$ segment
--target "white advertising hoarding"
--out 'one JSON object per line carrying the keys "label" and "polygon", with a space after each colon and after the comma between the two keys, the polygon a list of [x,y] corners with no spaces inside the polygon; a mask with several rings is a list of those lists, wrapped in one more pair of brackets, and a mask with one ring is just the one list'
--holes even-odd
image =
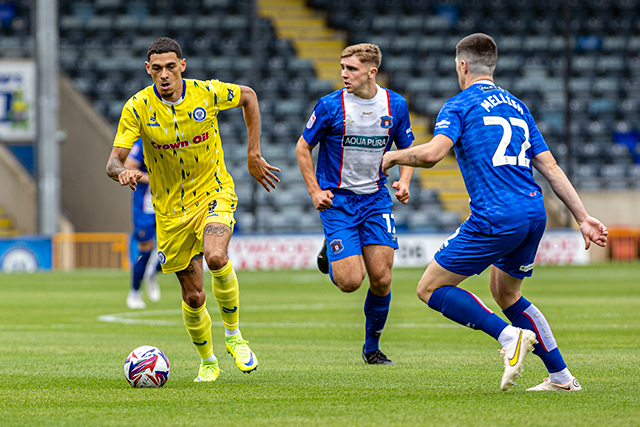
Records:
{"label": "white advertising hoarding", "polygon": [[[267,270],[316,269],[316,257],[323,243],[323,235],[301,235],[297,235],[233,236],[229,246],[229,256],[237,270]],[[589,263],[589,254],[584,249],[584,244],[580,232],[569,230],[551,230],[546,232],[540,244],[535,265],[583,265]],[[395,253],[394,267],[426,267],[449,234],[398,234],[399,248]]]}
{"label": "white advertising hoarding", "polygon": [[8,60],[2,59],[0,63],[0,142],[32,142],[36,140],[36,69],[35,62],[31,60]]}

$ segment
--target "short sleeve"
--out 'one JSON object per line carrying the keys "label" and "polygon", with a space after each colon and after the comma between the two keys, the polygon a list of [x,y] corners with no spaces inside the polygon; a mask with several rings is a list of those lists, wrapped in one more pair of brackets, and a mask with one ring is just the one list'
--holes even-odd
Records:
{"label": "short sleeve", "polygon": [[324,103],[321,99],[316,105],[306,125],[302,135],[305,140],[309,145],[314,146],[318,144],[324,137],[330,125],[331,116],[327,111]]}
{"label": "short sleeve", "polygon": [[214,101],[219,110],[224,110],[234,108],[238,106],[240,100],[241,92],[240,86],[230,83],[222,82],[218,80],[209,80],[208,83],[215,93]]}
{"label": "short sleeve", "polygon": [[124,148],[131,149],[134,143],[141,137],[140,132],[140,122],[131,98],[127,102],[123,108],[116,135],[113,146]]}
{"label": "short sleeve", "polygon": [[396,116],[398,122],[394,130],[394,142],[399,149],[409,148],[415,139],[411,126],[408,108],[406,101],[403,99],[398,103]]}
{"label": "short sleeve", "polygon": [[437,117],[434,132],[434,136],[442,134],[450,138],[455,143],[460,137],[462,133],[462,110],[456,103],[449,99],[442,107]]}

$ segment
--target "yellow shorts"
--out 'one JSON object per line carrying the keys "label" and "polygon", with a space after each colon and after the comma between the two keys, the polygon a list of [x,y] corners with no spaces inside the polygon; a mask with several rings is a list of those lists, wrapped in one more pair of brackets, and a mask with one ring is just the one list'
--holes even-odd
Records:
{"label": "yellow shorts", "polygon": [[164,217],[160,215],[156,215],[158,254],[159,260],[162,266],[163,273],[177,272],[186,269],[193,257],[204,253],[203,241],[203,231],[206,225],[212,223],[221,223],[230,226],[232,233],[235,225],[234,214],[237,204],[237,196],[232,192],[221,192],[216,194],[213,200],[202,208],[187,215],[174,217]]}

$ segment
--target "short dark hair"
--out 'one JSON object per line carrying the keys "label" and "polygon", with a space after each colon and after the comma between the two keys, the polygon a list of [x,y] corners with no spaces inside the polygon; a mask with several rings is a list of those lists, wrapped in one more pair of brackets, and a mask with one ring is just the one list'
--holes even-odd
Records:
{"label": "short dark hair", "polygon": [[461,39],[456,46],[456,55],[460,61],[463,59],[468,63],[470,72],[474,74],[487,74],[492,75],[497,63],[497,46],[494,40],[488,35],[481,33],[475,33]]}
{"label": "short dark hair", "polygon": [[182,50],[180,46],[177,41],[168,37],[160,37],[153,42],[149,47],[147,51],[147,59],[149,62],[151,54],[161,54],[171,52],[175,52],[179,60],[183,59]]}

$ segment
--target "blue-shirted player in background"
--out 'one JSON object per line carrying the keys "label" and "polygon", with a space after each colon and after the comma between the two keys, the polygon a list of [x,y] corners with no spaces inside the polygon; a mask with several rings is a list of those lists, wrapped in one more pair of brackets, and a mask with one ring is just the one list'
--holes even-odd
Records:
{"label": "blue-shirted player in background", "polygon": [[[433,167],[453,146],[470,198],[471,215],[438,251],[419,282],[417,292],[423,301],[449,319],[474,329],[479,329],[500,341],[505,369],[501,384],[501,390],[507,390],[520,375],[524,358],[531,349],[541,358],[549,372],[549,378],[539,385],[527,390],[581,390],[581,386],[568,369],[561,355],[550,327],[542,312],[521,295],[522,279],[532,274],[536,252],[546,224],[546,216],[541,189],[533,178],[532,165],[547,179],[553,190],[569,209],[579,225],[587,249],[591,242],[605,247],[608,233],[605,226],[587,213],[577,193],[551,154],[527,107],[517,98],[494,84],[493,75],[497,59],[497,47],[492,38],[484,34],[473,34],[462,39],[456,47],[456,69],[462,92],[447,101],[438,116],[433,139],[428,143],[408,150],[387,153],[383,160],[383,171],[395,165]],[[479,274],[491,265],[490,291],[512,326],[486,307],[479,298],[456,286],[470,275]]]}
{"label": "blue-shirted player in background", "polygon": [[[144,309],[146,305],[142,298],[141,287],[144,278],[147,295],[150,301],[155,302],[160,301],[161,293],[156,277],[161,268],[160,263],[151,255],[155,248],[156,222],[151,198],[149,181],[146,172],[146,167],[144,161],[141,138],[133,146],[124,166],[130,169],[138,169],[144,174],[138,181],[137,189],[132,194],[132,209],[134,227],[133,240],[137,242],[138,255],[133,265],[131,285],[126,301],[127,305],[130,309]],[[154,259],[154,264],[148,265],[150,259]]]}
{"label": "blue-shirted player in background", "polygon": [[[342,292],[352,292],[359,289],[367,273],[370,284],[364,306],[365,318],[365,343],[361,354],[367,364],[395,364],[379,350],[379,339],[388,315],[391,296],[391,274],[394,252],[398,247],[392,211],[392,201],[385,185],[386,177],[380,169],[382,157],[394,142],[399,149],[409,148],[414,140],[407,105],[403,97],[376,84],[375,78],[381,62],[381,52],[377,45],[363,43],[347,47],[341,54],[342,77],[345,87],[321,98],[317,104],[296,147],[296,154],[301,172],[315,207],[319,210],[325,236],[325,245],[319,257],[319,269],[328,274]],[[400,170],[400,179],[393,183],[397,199],[406,204],[410,198],[409,187],[414,168],[405,167]],[[312,149],[319,144],[317,172],[315,174]]]}

